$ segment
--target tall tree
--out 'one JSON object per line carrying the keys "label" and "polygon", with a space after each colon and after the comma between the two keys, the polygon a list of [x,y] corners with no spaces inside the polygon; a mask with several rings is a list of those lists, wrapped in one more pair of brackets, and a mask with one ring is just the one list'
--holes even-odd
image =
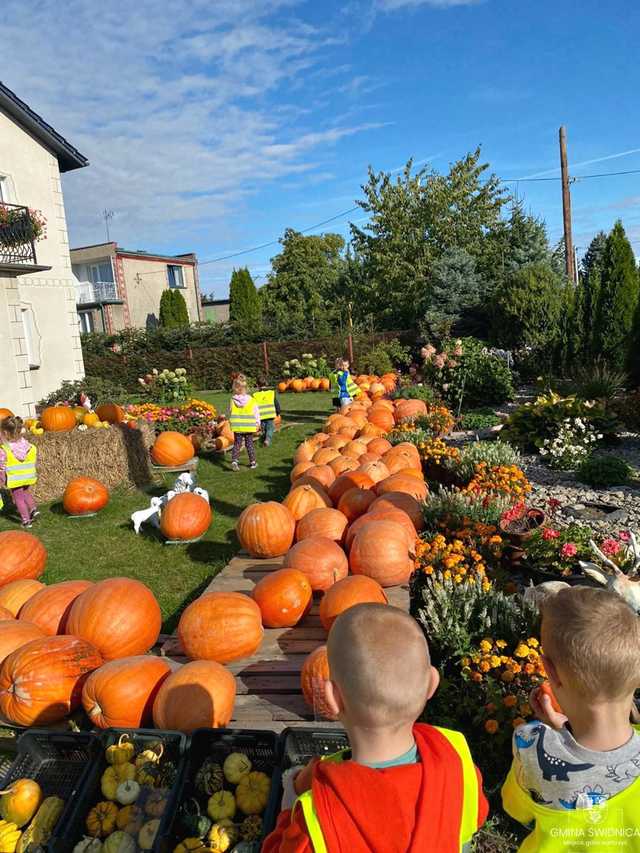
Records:
{"label": "tall tree", "polygon": [[638,305],[640,285],[634,254],[621,222],[617,221],[607,240],[602,259],[602,276],[597,307],[594,340],[595,349],[612,367],[625,368],[629,360],[631,345],[631,336]]}
{"label": "tall tree", "polygon": [[431,336],[440,339],[448,337],[454,327],[459,325],[464,320],[468,321],[470,312],[477,304],[480,294],[480,277],[476,271],[476,260],[463,249],[454,248],[446,250],[433,264],[431,272],[431,307],[426,311],[425,321]]}
{"label": "tall tree", "polygon": [[597,319],[597,305],[598,307],[602,275],[602,263],[607,240],[607,234],[601,230],[592,240],[581,262],[579,279],[582,292],[582,325],[584,337],[583,356],[589,361],[594,359],[597,355],[595,344],[595,335]]}
{"label": "tall tree", "polygon": [[245,267],[238,270],[234,270],[231,277],[229,291],[230,297],[229,316],[230,322],[236,325],[246,334],[257,335],[261,327],[261,309],[259,295],[249,270]]}
{"label": "tall tree", "polygon": [[168,289],[163,291],[160,301],[159,314],[159,325],[164,328],[174,328],[189,325],[189,319],[188,310],[184,298],[179,290],[175,289]]}

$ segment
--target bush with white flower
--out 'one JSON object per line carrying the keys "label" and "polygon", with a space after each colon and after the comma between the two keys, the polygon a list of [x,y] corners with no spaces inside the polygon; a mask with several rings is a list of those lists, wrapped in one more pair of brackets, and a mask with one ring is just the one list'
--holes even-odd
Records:
{"label": "bush with white flower", "polygon": [[329,373],[329,367],[325,356],[316,357],[311,353],[303,353],[299,359],[295,358],[284,362],[283,367],[282,374],[285,378],[294,379],[298,378],[302,379],[307,377],[320,378],[328,377]]}
{"label": "bush with white flower", "polygon": [[580,417],[565,418],[561,423],[555,437],[545,439],[539,451],[540,455],[546,459],[550,467],[561,470],[575,470],[591,455],[597,442],[603,439],[603,434],[596,432],[593,426]]}
{"label": "bush with white flower", "polygon": [[163,403],[184,403],[192,397],[192,387],[187,376],[186,368],[179,367],[174,370],[164,369],[160,372],[155,368],[148,374],[138,379],[139,384],[148,392],[151,399]]}

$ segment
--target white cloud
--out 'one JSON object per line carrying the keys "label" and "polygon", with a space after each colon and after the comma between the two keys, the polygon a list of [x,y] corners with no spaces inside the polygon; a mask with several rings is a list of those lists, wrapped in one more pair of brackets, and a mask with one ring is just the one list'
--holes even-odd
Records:
{"label": "white cloud", "polygon": [[382,126],[376,122],[357,122],[318,129],[309,123],[308,106],[288,103],[287,92],[317,70],[322,52],[336,40],[294,16],[298,0],[176,0],[169,5],[159,0],[110,0],[97,6],[93,0],[3,0],[2,42],[12,48],[3,52],[2,80],[84,153],[92,165],[65,176],[65,198],[73,245],[100,241],[104,234],[100,213],[105,206],[116,211],[111,231],[122,244],[160,248],[176,245],[186,252],[198,236],[215,248],[234,236],[234,220],[246,200],[267,182],[326,169],[326,149],[341,139]]}
{"label": "white cloud", "polygon": [[385,12],[398,11],[396,10],[423,6],[427,6],[444,9],[458,6],[475,5],[483,0],[375,0],[374,6],[377,10]]}

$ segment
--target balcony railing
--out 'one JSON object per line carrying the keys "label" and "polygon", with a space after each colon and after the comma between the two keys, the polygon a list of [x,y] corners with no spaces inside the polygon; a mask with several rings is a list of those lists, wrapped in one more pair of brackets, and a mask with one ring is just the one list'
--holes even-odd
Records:
{"label": "balcony railing", "polygon": [[76,289],[76,304],[80,305],[85,304],[109,302],[119,301],[119,298],[115,282],[91,282],[85,281],[79,283]]}
{"label": "balcony railing", "polygon": [[25,206],[11,204],[4,202],[0,202],[0,266],[31,265],[37,265],[35,246],[35,241],[39,235],[38,230],[32,219],[29,209]]}

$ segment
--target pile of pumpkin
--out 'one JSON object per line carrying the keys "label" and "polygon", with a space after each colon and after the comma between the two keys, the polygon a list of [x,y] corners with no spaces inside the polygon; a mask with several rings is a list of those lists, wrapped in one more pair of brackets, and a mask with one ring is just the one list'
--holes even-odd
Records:
{"label": "pile of pumpkin", "polygon": [[0,797],[0,853],[30,853],[37,849],[43,849],[49,840],[66,804],[60,797],[54,796],[43,798],[43,792],[36,781],[26,778],[15,780]]}
{"label": "pile of pumpkin", "polygon": [[221,766],[214,757],[205,758],[193,781],[193,796],[182,805],[179,816],[179,824],[186,835],[174,849],[174,853],[208,853],[231,850],[238,842],[250,844],[260,840],[263,834],[263,815],[269,800],[271,788],[271,778],[267,773],[255,769],[247,754],[235,752],[227,756]]}
{"label": "pile of pumpkin", "polygon": [[291,392],[300,393],[307,392],[328,391],[330,387],[330,380],[327,378],[318,378],[309,376],[304,378],[299,378],[284,380],[278,383],[277,388],[280,393]]}
{"label": "pile of pumpkin", "polygon": [[91,807],[85,818],[86,836],[75,845],[73,853],[134,853],[152,849],[168,802],[169,790],[177,778],[177,769],[174,763],[164,758],[164,746],[162,742],[148,743],[138,750],[127,734],[122,734],[117,743],[105,748],[106,767],[100,779],[100,792],[103,799]]}
{"label": "pile of pumpkin", "polygon": [[[41,435],[45,432],[69,432],[80,426],[91,428],[108,428],[113,424],[124,422],[126,418],[124,410],[116,404],[107,403],[97,407],[94,411],[89,411],[81,406],[56,405],[45,408],[38,418],[27,418],[24,424],[32,435]],[[0,420],[13,414],[10,409],[0,408]]]}

